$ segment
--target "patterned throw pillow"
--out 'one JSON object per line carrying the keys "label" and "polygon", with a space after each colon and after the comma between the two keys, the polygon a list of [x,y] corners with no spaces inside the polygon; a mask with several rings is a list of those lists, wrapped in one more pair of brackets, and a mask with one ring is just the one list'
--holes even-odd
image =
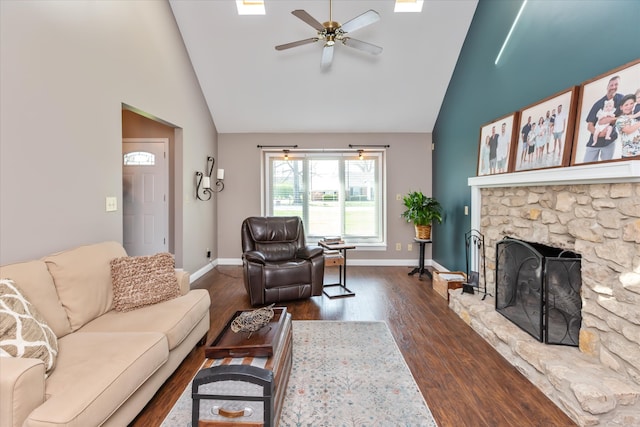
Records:
{"label": "patterned throw pillow", "polygon": [[111,262],[111,274],[113,286],[113,310],[125,312],[178,297],[181,293],[174,269],[174,257],[169,253],[161,253],[150,256],[126,257],[115,258]]}
{"label": "patterned throw pillow", "polygon": [[0,357],[12,357],[35,358],[43,360],[47,375],[52,371],[55,365],[58,348],[57,338],[55,334],[35,308],[24,296],[22,292],[11,279],[0,279]]}

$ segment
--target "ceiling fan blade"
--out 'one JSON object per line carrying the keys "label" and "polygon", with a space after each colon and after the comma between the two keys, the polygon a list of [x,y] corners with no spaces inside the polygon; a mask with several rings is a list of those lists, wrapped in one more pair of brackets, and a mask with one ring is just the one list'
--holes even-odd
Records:
{"label": "ceiling fan blade", "polygon": [[317,31],[321,32],[325,30],[324,26],[304,10],[295,10],[291,12],[291,13],[303,21],[317,30]]}
{"label": "ceiling fan blade", "polygon": [[353,38],[345,37],[342,42],[346,46],[361,50],[371,54],[376,55],[382,53],[383,49],[382,47],[358,40]]}
{"label": "ceiling fan blade", "polygon": [[314,38],[310,38],[292,42],[276,46],[275,47],[276,50],[283,50],[315,42],[319,40],[317,37],[312,37]]}
{"label": "ceiling fan blade", "polygon": [[321,64],[321,70],[327,70],[331,65],[333,57],[334,48],[334,44],[332,43],[326,43],[324,46],[322,53]]}
{"label": "ceiling fan blade", "polygon": [[351,32],[364,27],[368,25],[372,24],[380,20],[380,15],[376,11],[372,10],[368,10],[362,14],[341,25],[341,30],[346,33]]}

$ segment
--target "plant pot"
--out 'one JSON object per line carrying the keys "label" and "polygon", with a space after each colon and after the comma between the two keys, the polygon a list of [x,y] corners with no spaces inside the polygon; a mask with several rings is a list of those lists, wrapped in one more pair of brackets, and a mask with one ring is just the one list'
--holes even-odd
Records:
{"label": "plant pot", "polygon": [[427,240],[431,239],[431,225],[415,225],[416,237],[418,239]]}

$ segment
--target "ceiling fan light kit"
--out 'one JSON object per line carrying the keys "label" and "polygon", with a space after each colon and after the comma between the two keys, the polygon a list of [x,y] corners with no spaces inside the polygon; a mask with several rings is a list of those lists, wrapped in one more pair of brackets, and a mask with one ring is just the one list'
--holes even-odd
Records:
{"label": "ceiling fan light kit", "polygon": [[275,49],[279,51],[319,41],[324,41],[323,49],[321,59],[321,69],[326,70],[330,68],[333,60],[333,52],[336,41],[340,41],[343,45],[360,50],[373,55],[377,55],[381,53],[383,49],[378,46],[346,36],[346,34],[354,31],[374,23],[380,20],[380,16],[375,10],[369,10],[361,14],[341,25],[337,22],[332,20],[332,5],[331,0],[329,2],[329,21],[321,23],[304,10],[294,10],[291,13],[312,27],[317,31],[317,36],[276,46]]}

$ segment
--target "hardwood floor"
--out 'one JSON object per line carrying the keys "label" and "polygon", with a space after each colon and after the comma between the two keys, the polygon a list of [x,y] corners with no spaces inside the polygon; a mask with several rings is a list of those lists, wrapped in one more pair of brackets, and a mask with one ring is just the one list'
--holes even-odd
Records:
{"label": "hardwood floor", "polygon": [[[553,426],[576,426],[568,417],[455,314],[448,308],[446,300],[433,291],[429,277],[408,276],[409,267],[373,267],[349,266],[347,284],[356,293],[355,297],[332,299],[322,296],[300,301],[278,304],[286,305],[294,320],[382,320],[387,322],[403,355],[439,426],[443,427],[474,426]],[[251,308],[243,286],[242,269],[238,266],[218,266],[195,282],[191,287],[209,289],[212,301],[209,340],[213,339],[235,311]],[[203,348],[199,347],[193,350],[182,364],[130,426],[135,427],[146,427],[159,425],[204,360]],[[324,283],[337,282],[337,268],[328,268]]]}

